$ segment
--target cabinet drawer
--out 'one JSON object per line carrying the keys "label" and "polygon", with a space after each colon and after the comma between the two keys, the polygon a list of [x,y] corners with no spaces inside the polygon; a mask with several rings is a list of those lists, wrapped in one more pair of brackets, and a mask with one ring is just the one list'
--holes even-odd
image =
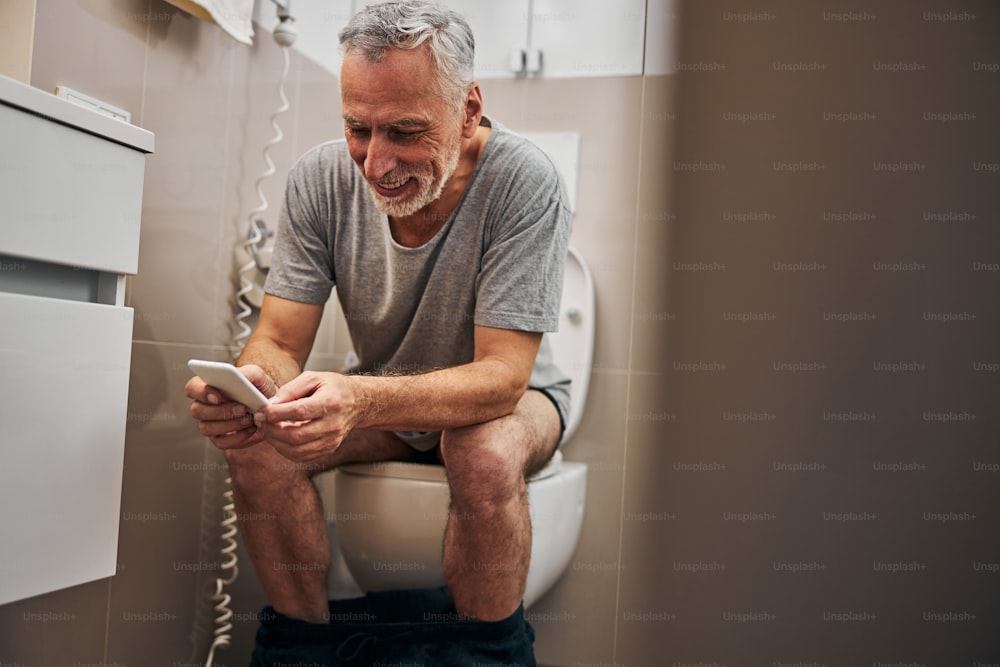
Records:
{"label": "cabinet drawer", "polygon": [[0,388],[0,450],[0,536],[0,604],[115,574],[133,317],[130,308],[14,294],[0,293],[0,368],[4,376]]}
{"label": "cabinet drawer", "polygon": [[135,274],[137,269],[141,205],[145,154],[141,151],[45,118],[16,107],[0,104],[0,200],[3,204],[0,216],[0,254],[118,273]]}

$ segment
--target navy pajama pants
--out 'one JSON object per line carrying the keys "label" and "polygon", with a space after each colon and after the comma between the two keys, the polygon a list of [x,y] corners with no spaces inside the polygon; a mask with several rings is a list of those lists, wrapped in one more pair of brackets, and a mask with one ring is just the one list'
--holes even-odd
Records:
{"label": "navy pajama pants", "polygon": [[330,601],[331,624],[326,625],[309,623],[278,614],[270,607],[264,608],[250,667],[380,667],[385,666],[430,667],[536,667],[533,650],[534,631],[524,616],[523,606],[508,618],[495,622],[468,621],[459,617],[447,587],[429,589],[403,590],[370,593],[359,599]]}

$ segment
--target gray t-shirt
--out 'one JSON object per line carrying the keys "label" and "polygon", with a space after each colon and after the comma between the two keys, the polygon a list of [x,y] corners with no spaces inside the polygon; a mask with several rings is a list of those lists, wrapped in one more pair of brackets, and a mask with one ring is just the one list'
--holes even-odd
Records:
{"label": "gray t-shirt", "polygon": [[[462,199],[439,232],[427,243],[414,249],[399,245],[391,236],[387,217],[376,208],[368,186],[341,139],[318,145],[301,157],[291,170],[279,222],[275,251],[265,287],[268,293],[291,300],[314,304],[324,304],[335,287],[359,362],[351,371],[378,375],[419,373],[471,362],[474,350],[473,325],[537,332],[557,331],[564,268],[571,221],[565,190],[550,159],[531,142],[493,121],[485,121],[493,128]],[[569,414],[568,378],[553,365],[548,342],[544,337],[529,386],[546,390],[560,410],[564,423]]]}

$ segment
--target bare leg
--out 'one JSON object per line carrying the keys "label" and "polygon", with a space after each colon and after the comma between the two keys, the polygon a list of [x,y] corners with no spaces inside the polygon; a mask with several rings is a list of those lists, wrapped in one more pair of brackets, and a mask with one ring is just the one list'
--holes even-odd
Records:
{"label": "bare leg", "polygon": [[531,527],[525,478],[542,467],[553,454],[559,435],[559,417],[552,403],[538,391],[527,391],[513,414],[490,422],[447,431],[443,434],[441,447],[451,490],[451,508],[444,543],[444,574],[458,611],[484,621],[505,619],[516,610],[523,597],[531,550]]}
{"label": "bare leg", "polygon": [[304,464],[293,463],[264,443],[245,449],[225,451],[234,487],[234,501],[239,519],[239,528],[260,581],[274,609],[288,616],[318,623],[328,623],[327,580],[330,564],[330,553],[327,528],[318,494],[311,480],[312,475],[339,465],[356,462],[412,458],[412,449],[392,434],[375,431],[356,431],[348,437],[334,455],[321,461]]}

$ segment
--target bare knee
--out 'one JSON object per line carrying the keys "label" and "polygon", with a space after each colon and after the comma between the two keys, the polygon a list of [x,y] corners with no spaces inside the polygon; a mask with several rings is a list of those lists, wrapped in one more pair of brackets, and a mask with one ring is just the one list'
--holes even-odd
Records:
{"label": "bare knee", "polygon": [[309,465],[292,462],[279,454],[265,442],[248,448],[224,450],[224,454],[227,462],[233,486],[245,496],[249,494],[258,495],[265,495],[272,492],[278,492],[303,481],[308,481],[312,474]]}
{"label": "bare knee", "polygon": [[513,500],[517,500],[525,493],[524,472],[525,463],[523,447],[519,446],[517,435],[494,421],[443,432],[441,443],[441,453],[446,468],[453,503],[480,516],[492,514]]}

